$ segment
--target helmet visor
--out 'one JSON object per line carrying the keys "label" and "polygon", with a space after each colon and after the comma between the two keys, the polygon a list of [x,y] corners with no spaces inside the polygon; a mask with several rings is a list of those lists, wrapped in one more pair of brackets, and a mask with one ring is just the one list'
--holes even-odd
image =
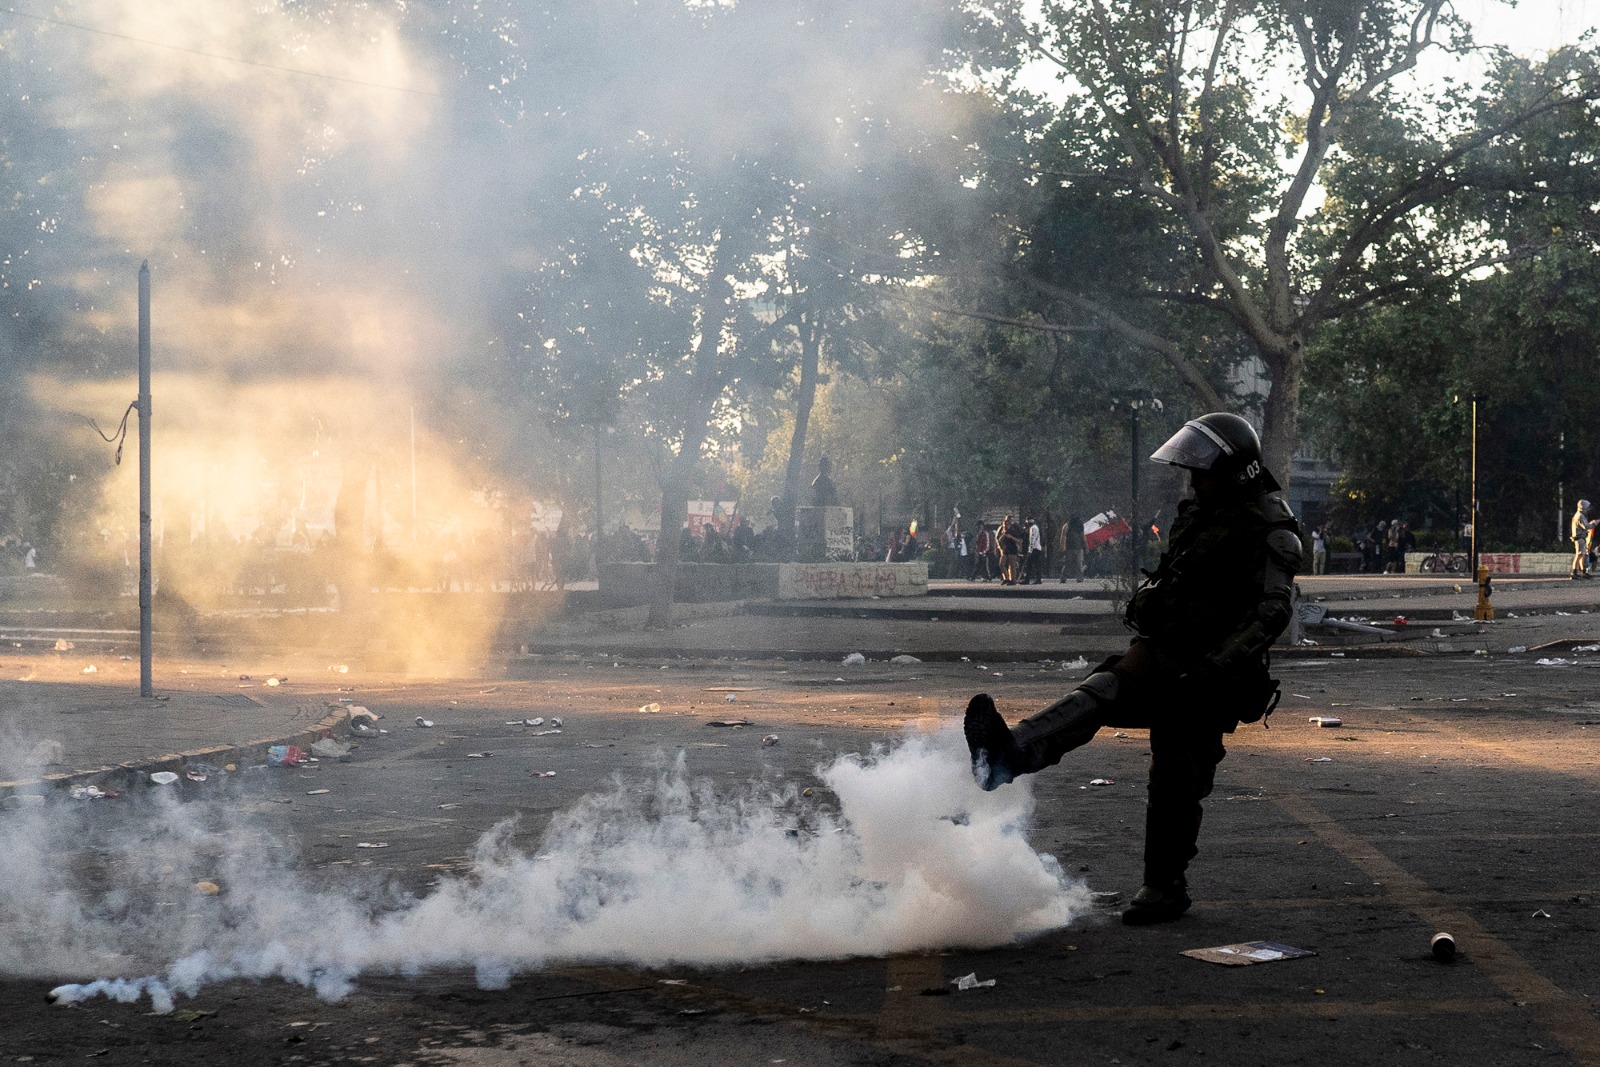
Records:
{"label": "helmet visor", "polygon": [[1233,453],[1221,437],[1197,422],[1189,421],[1150,456],[1152,461],[1190,469],[1209,470],[1224,456]]}

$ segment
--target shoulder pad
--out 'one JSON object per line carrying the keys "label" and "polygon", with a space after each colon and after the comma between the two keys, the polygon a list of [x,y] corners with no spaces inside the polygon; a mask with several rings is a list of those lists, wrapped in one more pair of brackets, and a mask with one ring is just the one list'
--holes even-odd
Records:
{"label": "shoulder pad", "polygon": [[1271,492],[1260,495],[1255,502],[1256,509],[1269,525],[1297,525],[1295,516],[1286,499],[1279,493]]}
{"label": "shoulder pad", "polygon": [[1268,552],[1278,563],[1292,572],[1299,572],[1303,558],[1303,546],[1299,537],[1293,530],[1285,528],[1275,528],[1268,531],[1266,538]]}

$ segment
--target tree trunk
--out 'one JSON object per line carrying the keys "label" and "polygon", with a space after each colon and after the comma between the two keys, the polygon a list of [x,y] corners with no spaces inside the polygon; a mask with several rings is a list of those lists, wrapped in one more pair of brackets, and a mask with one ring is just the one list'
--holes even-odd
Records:
{"label": "tree trunk", "polygon": [[704,307],[704,327],[694,365],[692,387],[683,407],[682,438],[679,452],[669,465],[662,485],[661,523],[647,627],[664,629],[672,624],[679,537],[687,515],[686,504],[690,478],[698,461],[716,403],[722,392],[721,360],[725,326],[732,311],[732,288],[723,269],[729,249],[720,246],[708,276]]}
{"label": "tree trunk", "polygon": [[1261,353],[1271,373],[1271,384],[1264,408],[1262,441],[1264,464],[1286,490],[1289,486],[1293,471],[1292,465],[1297,443],[1297,427],[1304,368],[1303,350],[1298,338],[1292,338],[1281,353]]}
{"label": "tree trunk", "polygon": [[814,406],[818,381],[822,330],[814,315],[802,316],[798,331],[801,345],[800,380],[796,401],[795,419],[784,483],[784,500],[790,510],[799,503],[804,469],[804,461],[810,415]]}
{"label": "tree trunk", "polygon": [[661,507],[661,523],[652,575],[654,583],[651,592],[650,610],[646,625],[650,628],[666,628],[671,626],[675,593],[676,570],[679,559],[679,543],[681,532],[687,517],[687,479],[680,476],[678,459],[670,465],[662,486]]}

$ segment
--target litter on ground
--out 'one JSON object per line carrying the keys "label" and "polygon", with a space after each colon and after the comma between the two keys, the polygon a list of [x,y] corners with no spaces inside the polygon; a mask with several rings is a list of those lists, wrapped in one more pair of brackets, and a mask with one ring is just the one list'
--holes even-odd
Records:
{"label": "litter on ground", "polygon": [[1241,966],[1314,956],[1316,952],[1267,941],[1256,941],[1205,948],[1185,950],[1181,955],[1209,962],[1231,966]]}

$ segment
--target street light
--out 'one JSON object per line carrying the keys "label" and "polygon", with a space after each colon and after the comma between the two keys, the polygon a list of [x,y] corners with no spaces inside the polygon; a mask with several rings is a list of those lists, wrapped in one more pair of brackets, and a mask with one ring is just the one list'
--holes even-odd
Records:
{"label": "street light", "polygon": [[1476,460],[1477,444],[1478,404],[1488,398],[1486,393],[1471,393],[1469,394],[1456,394],[1453,398],[1453,403],[1471,402],[1470,487],[1471,532],[1469,547],[1469,572],[1476,576],[1478,564],[1478,533],[1480,516],[1477,486],[1477,464]]}
{"label": "street light", "polygon": [[1115,394],[1112,403],[1113,411],[1120,405],[1127,406],[1130,417],[1131,462],[1130,467],[1130,510],[1128,518],[1132,531],[1130,536],[1129,571],[1130,581],[1137,586],[1145,538],[1145,530],[1139,518],[1139,472],[1141,463],[1139,440],[1139,413],[1144,407],[1159,413],[1163,408],[1163,404],[1153,391],[1126,391]]}
{"label": "street light", "polygon": [[1478,586],[1478,598],[1473,618],[1481,621],[1494,619],[1494,611],[1489,602],[1490,594],[1490,583],[1486,568],[1479,569],[1479,532],[1480,510],[1477,488],[1477,419],[1479,402],[1487,399],[1487,394],[1482,393],[1456,394],[1452,401],[1457,404],[1467,399],[1471,404],[1471,538],[1469,552],[1469,570]]}

